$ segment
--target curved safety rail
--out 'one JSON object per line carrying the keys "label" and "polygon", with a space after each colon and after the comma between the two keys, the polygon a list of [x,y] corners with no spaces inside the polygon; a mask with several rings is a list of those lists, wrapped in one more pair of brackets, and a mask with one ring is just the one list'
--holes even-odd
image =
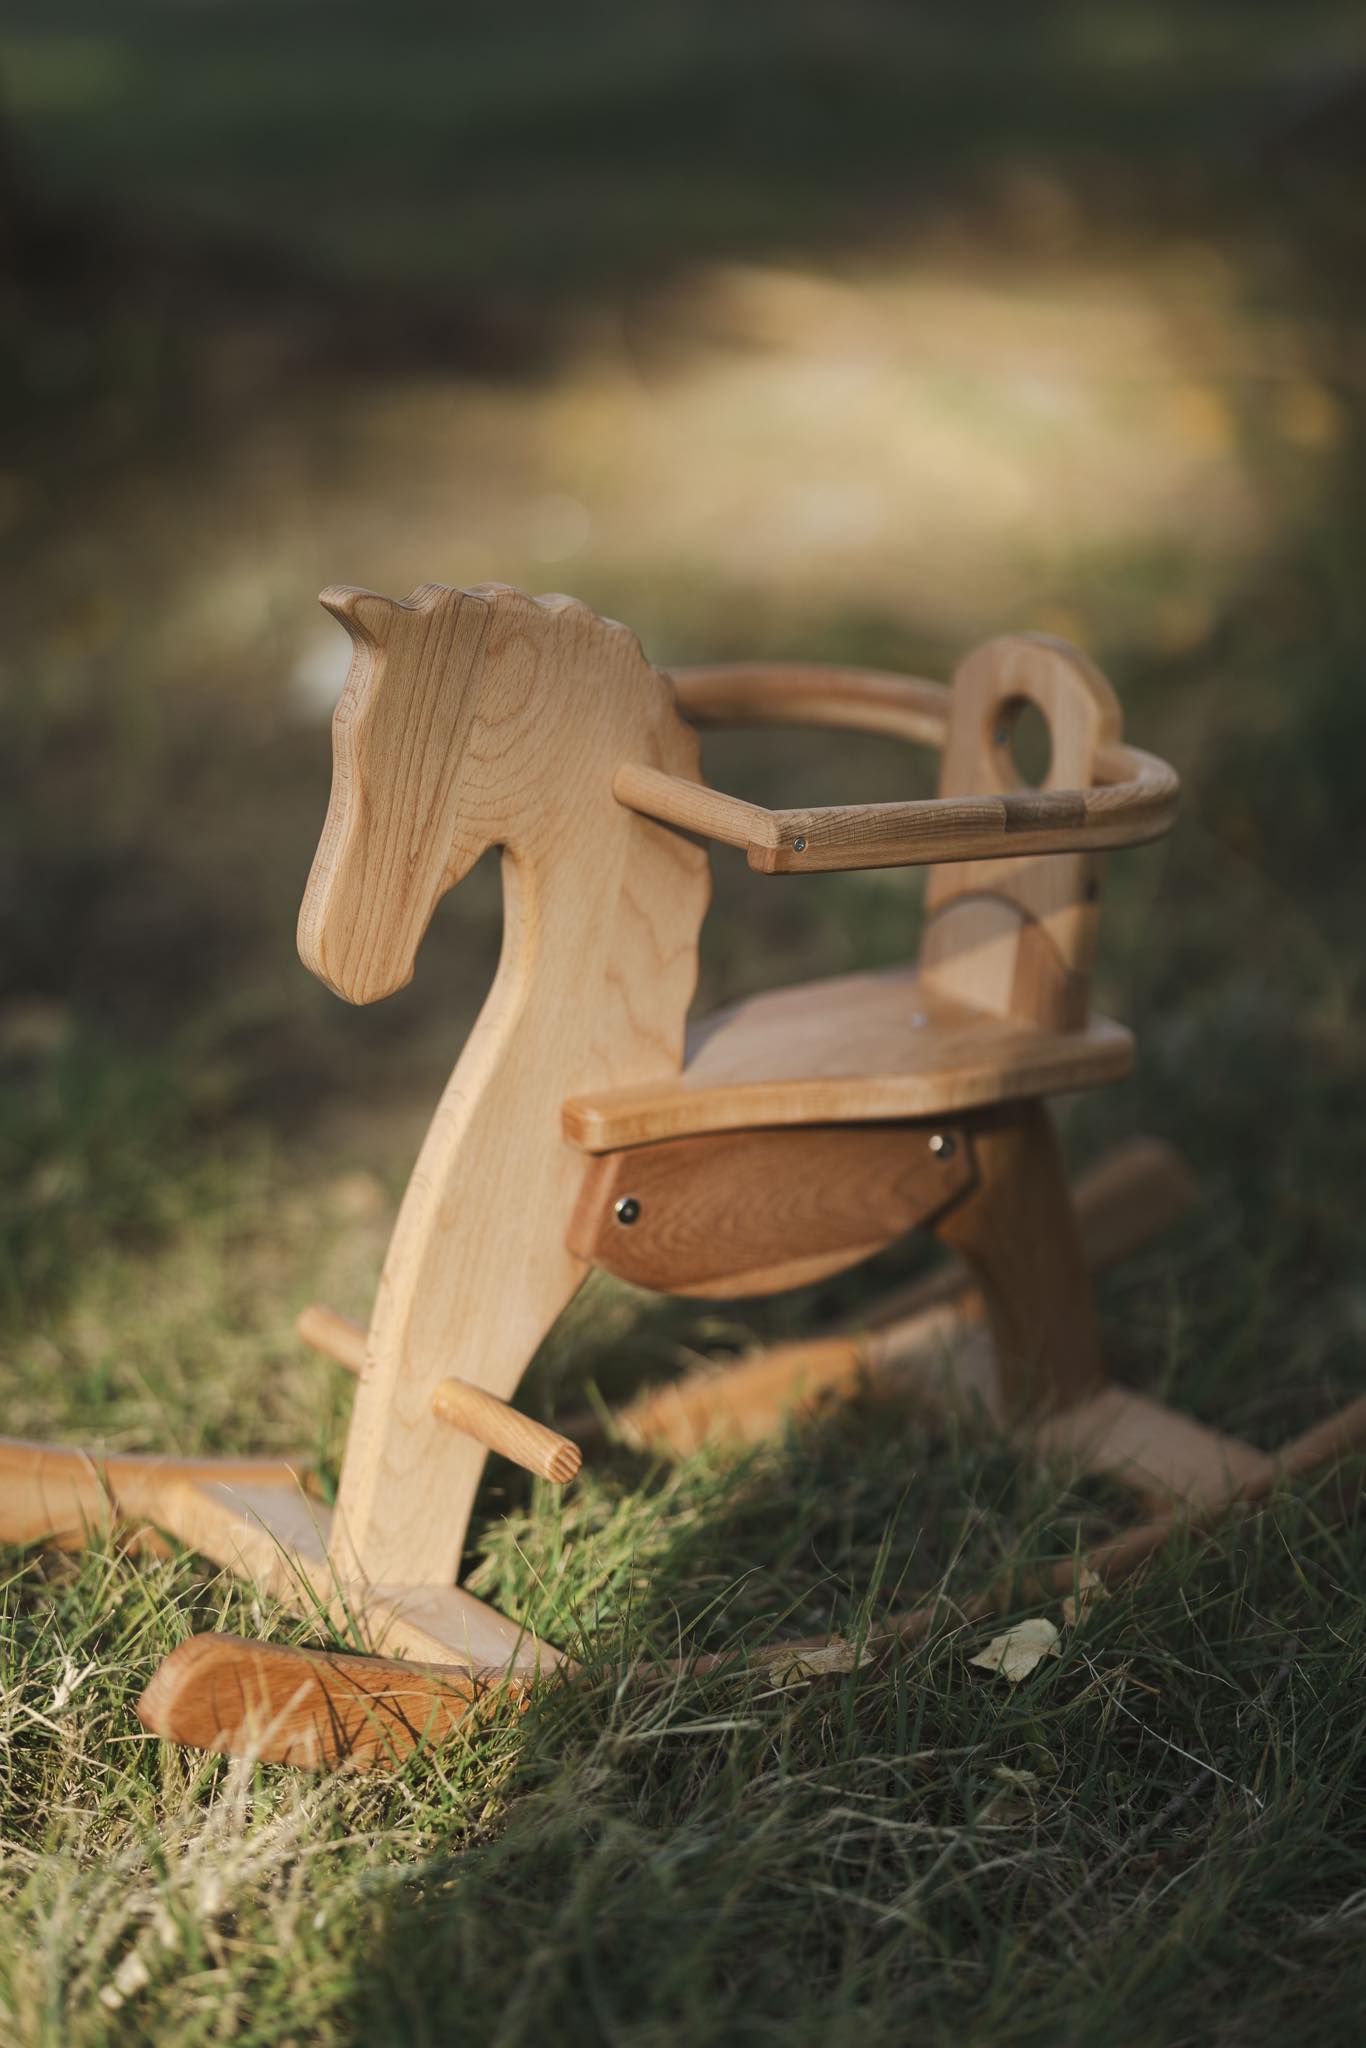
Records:
{"label": "curved safety rail", "polygon": [[[1095,785],[1080,790],[1025,790],[996,795],[773,810],[637,763],[623,764],[613,780],[618,801],[646,816],[745,850],[750,868],[769,874],[834,871],[1108,849],[1147,843],[1169,830],[1176,815],[1180,779],[1166,763],[1141,750],[1115,741],[1097,749]],[[681,710],[693,722],[716,724],[796,723],[868,731],[943,748],[951,693],[941,684],[874,671],[799,664],[729,664],[673,671]]]}

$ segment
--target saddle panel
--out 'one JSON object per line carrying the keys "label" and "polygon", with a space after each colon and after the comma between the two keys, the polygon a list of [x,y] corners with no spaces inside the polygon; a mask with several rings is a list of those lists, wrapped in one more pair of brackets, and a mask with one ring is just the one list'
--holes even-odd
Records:
{"label": "saddle panel", "polygon": [[576,1095],[564,1101],[562,1120],[566,1137],[585,1152],[600,1153],[691,1134],[783,1126],[880,1122],[924,1118],[1104,1084],[1125,1077],[1133,1063],[1133,1036],[1120,1024],[1095,1016],[1080,1030],[1054,1031],[969,1006],[943,993],[912,968],[850,975],[763,993],[701,1019],[690,1030],[682,1073],[655,1082]]}
{"label": "saddle panel", "polygon": [[975,1168],[971,1137],[962,1129],[901,1123],[787,1127],[687,1136],[591,1157],[567,1241],[575,1254],[631,1283],[669,1293],[724,1298],[772,1293],[817,1281],[859,1262],[942,1212],[973,1185]]}

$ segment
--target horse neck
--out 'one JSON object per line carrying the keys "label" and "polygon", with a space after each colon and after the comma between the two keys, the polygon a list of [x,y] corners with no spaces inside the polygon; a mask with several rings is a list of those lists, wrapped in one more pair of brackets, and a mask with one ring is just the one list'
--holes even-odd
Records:
{"label": "horse neck", "polygon": [[[698,936],[711,889],[705,852],[693,843],[614,804],[609,785],[604,804],[581,806],[560,830],[552,812],[535,844],[504,855],[505,941],[497,976],[433,1119],[402,1205],[382,1276],[341,1488],[336,1555],[342,1574],[413,1583],[449,1583],[456,1569],[483,1456],[478,1446],[431,1419],[432,1391],[449,1374],[510,1399],[532,1354],[588,1270],[565,1244],[585,1165],[561,1133],[561,1108],[568,1094],[667,1077],[678,1070],[696,973]],[[681,768],[687,758],[682,741],[662,757]]]}

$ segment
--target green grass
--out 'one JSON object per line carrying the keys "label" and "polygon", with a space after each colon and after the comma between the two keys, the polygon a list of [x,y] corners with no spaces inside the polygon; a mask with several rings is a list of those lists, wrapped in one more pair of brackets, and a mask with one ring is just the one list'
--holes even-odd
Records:
{"label": "green grass", "polygon": [[[321,1783],[176,1754],[140,1734],[132,1703],[162,1654],[192,1630],[219,1626],[291,1642],[320,1638],[191,1560],[11,1557],[5,1570],[0,1768],[4,1837],[0,2015],[16,2041],[693,2041],[1258,2042],[1356,2039],[1366,1847],[1361,1714],[1366,1523],[1336,1523],[1329,1496],[1280,1501],[1162,1559],[1064,1633],[1063,1651],[1016,1690],[968,1665],[992,1629],[957,1625],[868,1669],[791,1688],[753,1678],[649,1678],[651,1661],[682,1650],[839,1630],[855,1637],[934,1586],[965,1599],[987,1579],[1115,1527],[1122,1502],[988,1442],[936,1439],[861,1404],[744,1457],[655,1462],[609,1453],[562,1500],[495,1465],[482,1493],[470,1583],[585,1657],[584,1682],[544,1693],[528,1716],[411,1761],[394,1781]],[[1205,1201],[1189,1225],[1105,1281],[1102,1307],[1118,1371],[1268,1443],[1362,1386],[1362,961],[1353,887],[1361,817],[1345,756],[1359,700],[1328,658],[1290,706],[1262,720],[1292,652],[1252,610],[1223,654],[1250,715],[1196,756],[1184,829],[1168,852],[1113,862],[1106,995],[1141,1027],[1138,1078],[1076,1109],[1068,1134],[1079,1157],[1135,1126],[1175,1136],[1199,1168]],[[364,1314],[417,1102],[365,1171],[373,1131],[331,1133],[332,1097],[266,1144],[270,1043],[237,1042],[228,1075],[193,1036],[150,1051],[128,1016],[121,1037],[47,1011],[10,1013],[3,1222],[11,1428],[172,1449],[303,1446],[335,1462],[345,1417],[339,1377],[297,1352],[289,1317],[313,1293]],[[699,1351],[857,1311],[880,1282],[865,1274],[782,1303],[701,1310],[592,1285],[540,1361],[528,1397],[546,1413],[574,1406],[586,1381],[619,1392]],[[829,929],[798,917],[792,946],[836,953],[854,895]],[[1159,745],[1166,697],[1152,687],[1132,723]],[[889,946],[871,899],[860,942],[872,958]],[[811,964],[784,944],[783,909],[766,960]],[[360,1069],[381,1074],[395,1050],[379,1038]],[[737,939],[723,895],[721,960]]]}
{"label": "green grass", "polygon": [[[1170,843],[1110,862],[1098,995],[1139,1033],[1134,1080],[1064,1109],[1075,1161],[1138,1129],[1177,1141],[1198,1172],[1197,1213],[1101,1284],[1107,1350],[1119,1376],[1269,1446],[1366,1387],[1366,926],[1366,613],[1361,592],[1360,202],[1350,121],[1280,136],[1323,55],[1355,46],[1343,8],[1049,7],[1037,35],[1014,9],[954,23],[886,9],[744,9],[536,14],[532,34],[406,5],[383,40],[362,8],[99,6],[15,7],[0,49],[17,146],[41,201],[77,209],[30,267],[3,347],[16,450],[0,499],[15,550],[0,715],[0,1349],[7,1431],[132,1448],[307,1451],[336,1472],[349,1386],[291,1335],[309,1298],[364,1316],[414,1143],[497,957],[497,884],[488,863],[442,907],[411,991],[371,1013],[344,1010],[297,967],[291,927],[327,790],[326,736],[285,690],[317,584],[371,556],[442,575],[452,485],[433,487],[413,364],[438,365],[462,405],[461,335],[518,329],[496,397],[536,405],[542,374],[597,388],[554,322],[599,317],[629,356],[642,292],[714,258],[806,266],[906,245],[910,276],[1073,279],[1223,266],[1237,313],[1195,348],[1259,522],[1217,586],[1176,542],[1121,550],[1019,534],[1045,603],[1074,610],[1123,688],[1128,731],[1181,765],[1186,807]],[[934,1587],[964,1602],[986,1581],[1104,1534],[1130,1511],[1120,1497],[980,1438],[932,1435],[861,1401],[742,1457],[599,1455],[563,1499],[491,1464],[466,1565],[474,1589],[583,1657],[584,1678],[384,1779],[320,1781],[178,1753],[141,1734],[132,1705],[163,1654],[198,1628],[310,1643],[320,1634],[190,1558],[0,1556],[0,2039],[8,2043],[655,2043],[1346,2044],[1361,2036],[1366,1845],[1362,1699],[1366,1524],[1326,1481],[1173,1549],[1063,1632],[1061,1650],[1016,1689],[970,1664],[995,1626],[954,1624],[890,1658],[811,1683],[656,1671],[678,1653],[837,1631],[856,1638]],[[953,653],[938,615],[892,614],[846,553],[815,593],[596,553],[545,574],[641,627],[660,658],[799,652],[942,673]],[[537,1359],[523,1398],[550,1416],[755,1342],[854,1317],[919,1254],[900,1248],[865,1271],[774,1303],[668,1304],[594,1280]],[[915,879],[870,875],[775,886],[720,854],[702,997],[905,957],[919,924]],[[716,774],[757,795],[889,796],[908,787],[900,756],[803,738],[727,742]],[[974,361],[945,397],[1051,449],[1046,413],[1019,410],[1010,348]],[[647,322],[637,364],[643,405],[670,402]],[[1209,313],[1152,287],[1166,321]],[[1289,402],[1314,446],[1277,438]],[[100,268],[111,220],[127,267]]]}
{"label": "green grass", "polygon": [[887,1589],[868,1560],[875,1524],[969,1518],[1013,1550],[1066,1505],[1040,1477],[1024,1483],[996,1458],[943,1452],[856,1419],[842,1424],[839,1466],[795,1442],[726,1473],[695,1464],[655,1483],[601,1478],[565,1518],[542,1502],[484,1573],[486,1589],[515,1605],[557,1573],[556,1606],[589,1620],[590,1664],[579,1684],[546,1692],[526,1717],[412,1760],[394,1780],[320,1783],[167,1751],[139,1736],[131,1712],[140,1676],[192,1626],[263,1627],[247,1592],[207,1585],[186,1561],[139,1569],[102,1555],[16,1569],[7,1587],[3,1772],[11,1929],[0,1955],[9,2023],[17,2040],[717,2041],[942,2040],[1134,2042],[1352,2039],[1364,1975],[1360,1948],[1364,1549],[1303,1503],[1277,1503],[1200,1553],[1177,1551],[1065,1633],[1062,1653],[1015,1689],[967,1665],[984,1632],[960,1629],[847,1677],[786,1686],[744,1677],[652,1679],[633,1659],[675,1643],[672,1598],[734,1610],[737,1565],[765,1576],[767,1598],[744,1595],[751,1620],[784,1576],[808,1586],[812,1550],[840,1559],[839,1606],[876,1605]]}

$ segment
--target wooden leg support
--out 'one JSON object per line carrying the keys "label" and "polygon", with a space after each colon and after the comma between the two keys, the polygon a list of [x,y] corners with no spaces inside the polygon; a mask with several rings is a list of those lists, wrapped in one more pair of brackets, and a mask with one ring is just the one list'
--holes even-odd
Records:
{"label": "wooden leg support", "polygon": [[1082,1242],[1048,1110],[1039,1102],[1010,1105],[969,1121],[976,1172],[975,1186],[934,1221],[935,1234],[961,1254],[979,1284],[995,1349],[1000,1400],[1005,1415],[1016,1418],[1070,1408],[1106,1385],[1100,1335]]}

